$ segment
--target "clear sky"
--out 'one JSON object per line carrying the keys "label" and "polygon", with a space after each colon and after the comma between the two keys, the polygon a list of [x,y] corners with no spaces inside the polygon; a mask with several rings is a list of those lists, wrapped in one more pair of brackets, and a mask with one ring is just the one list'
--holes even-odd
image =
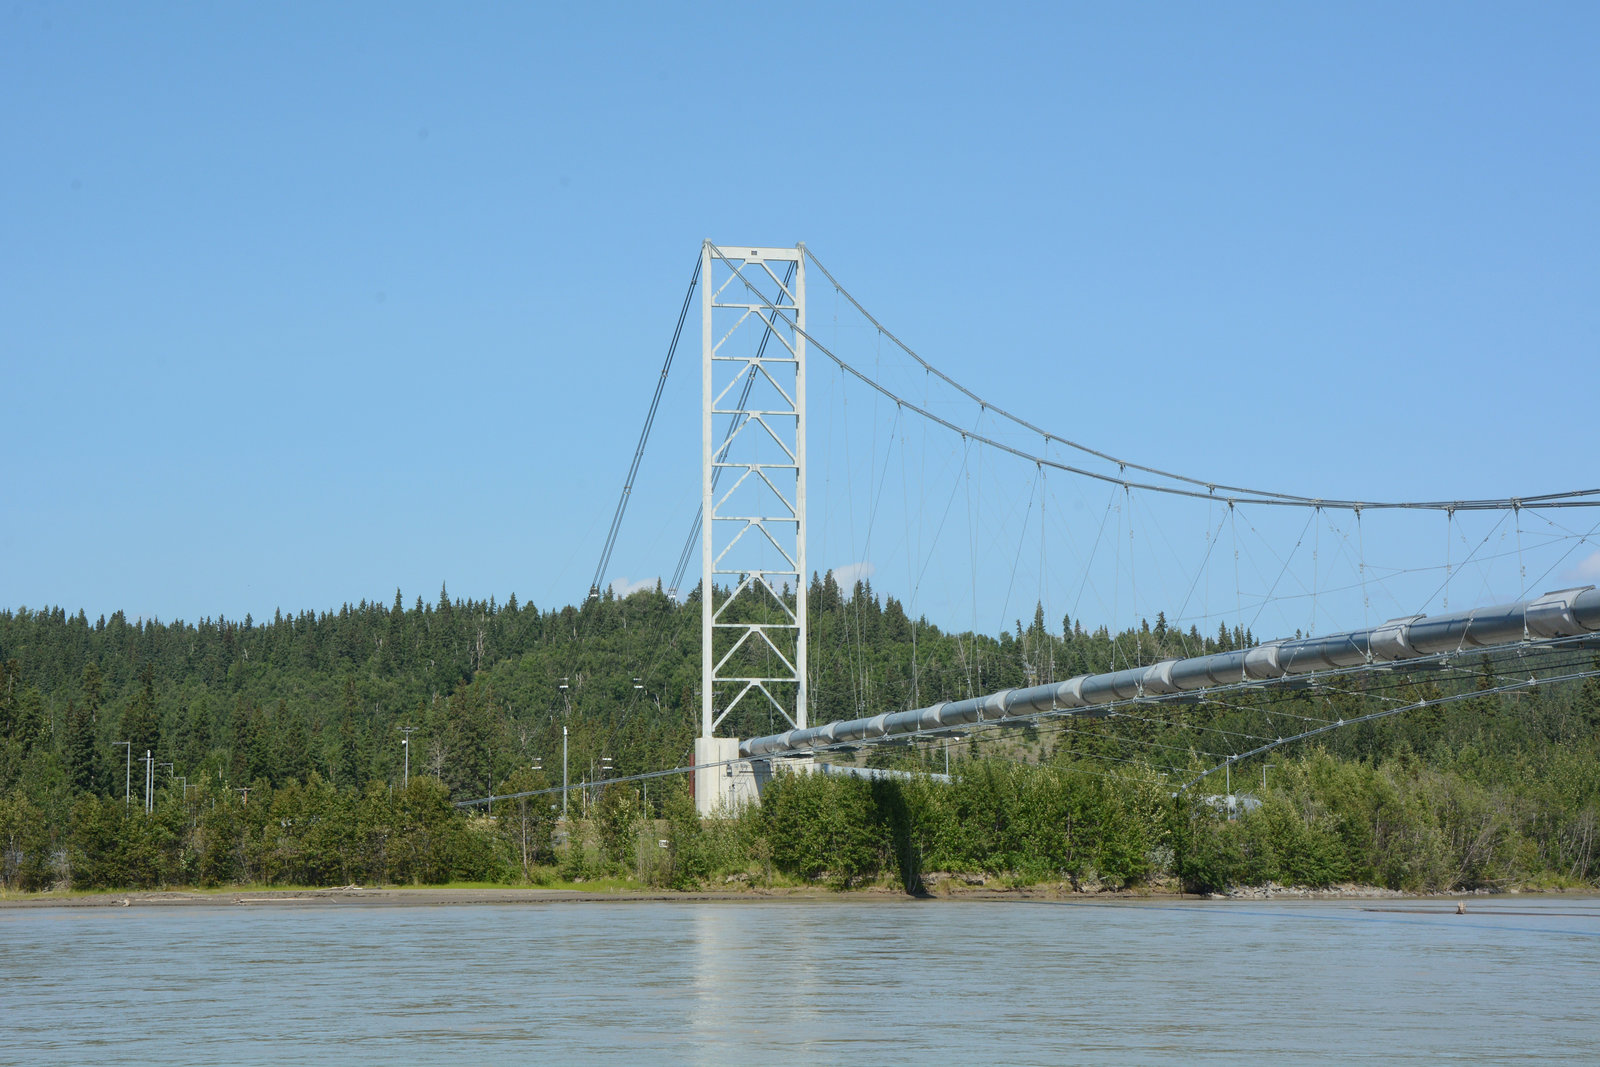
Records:
{"label": "clear sky", "polygon": [[[1405,499],[1504,496],[1600,486],[1593,444],[1600,362],[1600,8],[1592,4],[974,5],[76,4],[6,0],[0,17],[0,605],[192,619],[439,593],[569,603],[585,593],[700,241],[809,245],[882,321],[955,377],[1045,426],[1119,454],[1201,476],[1315,495]],[[670,572],[694,505],[699,443],[668,426],[647,467],[612,574],[635,581]],[[815,568],[870,562],[860,545],[818,537]],[[694,359],[681,366],[668,402],[693,423]],[[1584,577],[1586,548],[1560,563],[1560,576]],[[1093,487],[1086,524],[1101,521],[1106,492]]]}

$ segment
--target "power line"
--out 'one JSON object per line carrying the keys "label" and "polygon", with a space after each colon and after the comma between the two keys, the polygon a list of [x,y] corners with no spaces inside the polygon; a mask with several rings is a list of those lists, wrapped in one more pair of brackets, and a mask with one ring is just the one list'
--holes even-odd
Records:
{"label": "power line", "polygon": [[1287,738],[1282,738],[1230,757],[1222,763],[1201,773],[1179,787],[1178,792],[1183,792],[1218,770],[1286,745],[1331,732],[1338,729],[1393,716],[1408,711],[1528,689],[1541,685],[1600,677],[1600,668],[1543,678],[1530,677],[1487,689],[1469,691],[1416,702],[1330,723]]}

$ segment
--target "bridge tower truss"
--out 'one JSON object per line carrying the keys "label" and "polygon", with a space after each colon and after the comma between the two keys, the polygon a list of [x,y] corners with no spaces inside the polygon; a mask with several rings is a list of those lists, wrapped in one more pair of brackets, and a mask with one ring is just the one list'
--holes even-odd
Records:
{"label": "bridge tower truss", "polygon": [[721,763],[696,772],[696,798],[702,813],[753,801],[755,784],[749,768],[724,762],[738,757],[738,739],[715,737],[718,727],[783,722],[805,729],[807,653],[805,274],[804,249],[714,245],[707,240],[702,249],[702,601],[701,736],[696,745],[696,764]]}

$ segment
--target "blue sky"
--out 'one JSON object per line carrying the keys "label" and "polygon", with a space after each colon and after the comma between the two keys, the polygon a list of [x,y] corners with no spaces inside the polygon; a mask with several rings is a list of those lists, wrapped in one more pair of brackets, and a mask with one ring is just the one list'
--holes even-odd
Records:
{"label": "blue sky", "polygon": [[[583,596],[700,241],[808,245],[885,324],[962,382],[1040,424],[1121,455],[1205,477],[1316,495],[1405,499],[1504,496],[1600,486],[1590,441],[1600,362],[1600,14],[1593,5],[999,5],[814,5],[799,9],[648,5],[65,5],[28,1],[0,8],[0,363],[7,401],[0,425],[0,604],[191,619],[438,593],[565,603]],[[670,572],[696,500],[694,349],[678,371],[611,576],[635,581]],[[1033,599],[1049,567],[1016,577],[1003,603],[959,570],[1039,535],[1015,514],[933,566],[980,595],[924,597],[934,620],[992,629]],[[902,571],[841,530],[849,497],[819,503],[812,566],[868,566],[880,588],[909,597]],[[1451,529],[1366,533],[1395,568],[1437,566]],[[1144,591],[1052,604],[1112,623],[1158,606],[1147,570]],[[1104,487],[1052,486],[1087,539],[1107,513]],[[1590,544],[1556,544],[1549,585],[1600,572]],[[1211,516],[1171,517],[1169,538],[1212,526]],[[874,359],[878,342],[844,324],[859,359]],[[1519,593],[1498,575],[1467,598]],[[1162,598],[1184,589],[1181,548]],[[989,491],[1026,493],[1027,469]],[[813,484],[839,484],[813,454]],[[1064,563],[1051,588],[1079,584]],[[1600,515],[1566,516],[1587,531]]]}

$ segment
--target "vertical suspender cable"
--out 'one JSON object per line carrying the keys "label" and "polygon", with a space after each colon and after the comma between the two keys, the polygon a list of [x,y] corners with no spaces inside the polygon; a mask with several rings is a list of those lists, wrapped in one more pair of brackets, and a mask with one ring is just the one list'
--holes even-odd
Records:
{"label": "vertical suspender cable", "polygon": [[1452,549],[1451,538],[1453,531],[1453,511],[1446,510],[1446,529],[1445,533],[1446,549],[1445,579],[1442,606],[1444,610],[1448,610],[1449,604],[1449,587],[1452,574],[1451,559],[1451,553]]}
{"label": "vertical suspender cable", "polygon": [[1516,528],[1516,540],[1519,575],[1519,598],[1526,598],[1526,566],[1523,558],[1522,543],[1522,534],[1520,522],[1520,506],[1514,501],[1513,506]]}

